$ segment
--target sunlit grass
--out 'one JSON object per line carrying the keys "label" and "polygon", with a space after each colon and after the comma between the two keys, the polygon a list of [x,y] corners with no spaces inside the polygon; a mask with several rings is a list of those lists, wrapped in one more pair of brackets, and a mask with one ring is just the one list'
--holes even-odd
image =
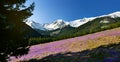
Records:
{"label": "sunlit grass", "polygon": [[104,45],[104,46],[107,45],[112,44],[116,44],[120,43],[120,36],[106,36],[102,37],[95,39],[84,41],[78,41],[80,42],[76,41],[78,42],[73,42],[70,44],[69,45],[69,51],[74,52],[76,52],[86,50],[90,50],[98,47]]}

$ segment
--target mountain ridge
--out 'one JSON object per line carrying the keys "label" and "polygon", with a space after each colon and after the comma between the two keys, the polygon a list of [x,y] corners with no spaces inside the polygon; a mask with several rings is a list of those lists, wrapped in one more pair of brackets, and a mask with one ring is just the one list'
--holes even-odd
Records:
{"label": "mountain ridge", "polygon": [[97,18],[105,17],[109,17],[114,18],[120,17],[120,11],[118,11],[105,15],[98,16],[94,17],[85,18],[74,20],[69,22],[63,21],[65,20],[59,19],[55,20],[54,22],[41,25],[40,23],[37,23],[33,21],[26,21],[25,23],[34,29],[44,30],[44,31],[48,30],[49,31],[59,29],[64,28],[64,27],[69,25],[70,26],[76,28],[84,24]]}

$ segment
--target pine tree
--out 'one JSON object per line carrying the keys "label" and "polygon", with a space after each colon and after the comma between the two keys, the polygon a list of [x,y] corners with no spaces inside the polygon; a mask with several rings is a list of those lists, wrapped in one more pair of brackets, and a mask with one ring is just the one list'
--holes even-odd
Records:
{"label": "pine tree", "polygon": [[0,0],[0,62],[6,62],[6,59],[11,55],[21,55],[27,53],[28,49],[29,48],[25,48],[28,46],[28,38],[26,30],[25,31],[24,26],[25,22],[24,24],[23,21],[32,15],[32,11],[34,10],[34,3],[33,3],[28,7],[27,7],[24,5],[26,1],[27,0]]}

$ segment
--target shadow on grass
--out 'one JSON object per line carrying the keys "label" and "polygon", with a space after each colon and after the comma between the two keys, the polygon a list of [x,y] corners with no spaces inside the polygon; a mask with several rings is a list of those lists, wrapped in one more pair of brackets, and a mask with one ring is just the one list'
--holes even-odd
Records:
{"label": "shadow on grass", "polygon": [[62,53],[64,54],[61,53],[53,55],[48,56],[41,59],[42,60],[32,59],[28,61],[24,61],[27,62],[120,62],[120,43],[118,44],[113,44],[105,46],[101,46],[97,48],[91,50],[87,50],[80,52],[72,52]]}

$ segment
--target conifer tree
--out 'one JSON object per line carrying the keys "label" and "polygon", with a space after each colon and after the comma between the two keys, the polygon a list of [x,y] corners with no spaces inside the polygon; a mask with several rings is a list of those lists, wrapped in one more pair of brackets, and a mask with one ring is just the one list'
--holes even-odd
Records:
{"label": "conifer tree", "polygon": [[13,55],[17,56],[15,55],[21,55],[27,53],[28,50],[27,45],[28,47],[28,41],[27,41],[29,37],[27,35],[26,29],[24,29],[24,25],[25,23],[23,21],[32,15],[32,11],[34,10],[34,3],[33,3],[29,6],[28,7],[26,6],[25,5],[26,0],[0,0],[0,62],[6,62],[6,60],[9,56]]}

